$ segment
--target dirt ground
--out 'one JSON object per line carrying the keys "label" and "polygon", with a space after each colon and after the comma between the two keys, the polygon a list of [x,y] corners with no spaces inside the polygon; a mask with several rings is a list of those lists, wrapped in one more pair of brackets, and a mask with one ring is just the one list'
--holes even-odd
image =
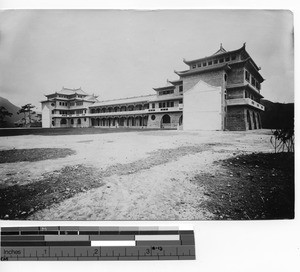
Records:
{"label": "dirt ground", "polygon": [[[285,154],[280,157],[276,154],[256,154],[274,152],[270,143],[271,132],[266,130],[245,132],[225,132],[139,131],[111,133],[71,135],[26,135],[1,137],[0,150],[39,149],[40,160],[24,160],[18,155],[20,161],[0,164],[0,219],[53,220],[196,220],[219,219],[260,219],[293,218],[293,199],[294,193],[293,156]],[[57,157],[47,157],[47,151],[57,147]],[[277,161],[286,161],[285,165],[280,167]],[[72,150],[65,154],[60,154],[60,150]],[[284,209],[276,208],[284,205]]]}

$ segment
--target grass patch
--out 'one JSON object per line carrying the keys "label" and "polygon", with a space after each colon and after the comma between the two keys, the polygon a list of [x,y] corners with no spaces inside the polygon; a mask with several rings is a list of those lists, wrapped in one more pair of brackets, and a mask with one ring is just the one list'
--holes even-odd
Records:
{"label": "grass patch", "polygon": [[15,185],[0,189],[0,219],[24,219],[33,213],[69,198],[78,193],[87,191],[94,188],[97,188],[103,185],[101,181],[101,175],[97,174],[94,168],[81,165],[77,165],[73,166],[67,166],[58,171],[56,171],[44,174],[42,179],[34,183],[23,185]]}
{"label": "grass patch", "polygon": [[76,153],[74,150],[67,148],[35,148],[31,149],[21,149],[1,150],[0,153],[0,163],[10,163],[26,161],[31,161],[29,162],[51,159],[63,158],[68,156],[73,155]]}
{"label": "grass patch", "polygon": [[254,154],[238,156],[227,160],[216,162],[222,166],[220,171],[214,175],[200,175],[195,177],[195,181],[199,184],[204,187],[208,200],[203,203],[204,207],[214,214],[216,219],[233,219],[237,220],[244,219],[294,219],[294,153],[254,153]]}

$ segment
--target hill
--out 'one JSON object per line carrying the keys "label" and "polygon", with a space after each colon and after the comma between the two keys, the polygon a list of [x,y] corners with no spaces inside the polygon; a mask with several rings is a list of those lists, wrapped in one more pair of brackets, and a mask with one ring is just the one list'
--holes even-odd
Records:
{"label": "hill", "polygon": [[17,113],[20,108],[11,103],[10,101],[2,97],[0,97],[0,106],[2,106],[6,108],[9,112],[13,114],[11,117],[7,116],[5,117],[6,123],[6,127],[14,127],[14,122],[18,121],[20,119],[20,115],[17,114]]}
{"label": "hill", "polygon": [[261,104],[265,106],[265,111],[261,113],[261,117],[262,125],[263,128],[271,129],[282,128],[293,128],[294,126],[294,103],[275,103],[265,99],[261,99]]}

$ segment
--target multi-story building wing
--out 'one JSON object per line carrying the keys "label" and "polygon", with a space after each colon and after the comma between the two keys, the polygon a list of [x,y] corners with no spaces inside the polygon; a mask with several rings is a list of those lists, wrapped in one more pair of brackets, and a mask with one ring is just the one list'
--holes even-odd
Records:
{"label": "multi-story building wing", "polygon": [[110,127],[139,127],[146,128],[148,119],[149,99],[154,95],[145,95],[147,96],[142,96],[111,100],[104,101],[100,101],[93,104],[90,108],[89,116],[91,121],[91,126]]}
{"label": "multi-story building wing", "polygon": [[48,100],[42,101],[43,127],[116,127],[163,128],[182,128],[186,130],[248,130],[261,128],[260,111],[264,111],[264,106],[260,104],[261,94],[261,84],[264,80],[259,72],[259,68],[247,52],[244,44],[241,48],[233,51],[226,51],[221,45],[219,50],[213,55],[199,59],[183,62],[189,66],[188,70],[174,72],[181,78],[168,82],[167,86],[157,88],[153,88],[156,94],[134,97],[103,101],[98,101],[94,95],[89,95],[80,89],[70,89],[64,88],[60,91],[46,96]]}
{"label": "multi-story building wing", "polygon": [[41,101],[42,105],[42,127],[90,127],[90,120],[85,116],[89,111],[89,106],[93,104],[97,101],[97,97],[93,95],[90,95],[84,92],[81,88],[77,89],[70,89],[63,87],[61,91],[46,95],[47,100]]}
{"label": "multi-story building wing", "polygon": [[175,72],[183,82],[184,96],[184,105],[188,114],[184,114],[184,124],[186,120],[186,129],[192,129],[211,128],[219,130],[248,130],[261,128],[260,111],[264,110],[264,106],[259,103],[262,96],[260,92],[261,88],[261,84],[264,80],[259,71],[260,69],[246,51],[244,44],[240,49],[228,52],[223,48],[221,43],[220,49],[213,55],[199,59],[189,61],[185,60],[183,62],[189,66],[189,70],[179,72]]}

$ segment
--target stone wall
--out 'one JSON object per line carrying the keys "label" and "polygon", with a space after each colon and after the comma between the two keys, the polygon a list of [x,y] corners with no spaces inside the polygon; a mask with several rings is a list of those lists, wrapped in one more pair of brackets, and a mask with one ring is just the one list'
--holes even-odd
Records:
{"label": "stone wall", "polygon": [[241,66],[234,66],[231,70],[227,72],[228,76],[227,81],[228,84],[236,84],[243,83],[244,81],[244,68]]}
{"label": "stone wall", "polygon": [[227,107],[226,121],[225,128],[226,130],[230,130],[235,131],[235,130],[240,131],[246,130],[245,113],[245,108],[241,106],[233,106],[231,107]]}
{"label": "stone wall", "polygon": [[248,130],[261,129],[261,126],[260,111],[254,109],[249,107],[237,106],[230,106],[232,107],[228,107],[227,111],[226,124],[227,122],[226,129],[229,130]]}
{"label": "stone wall", "polygon": [[[181,115],[182,115],[182,112],[170,113],[170,112],[168,113],[150,114],[149,115],[148,119],[147,128],[162,128],[162,119],[165,114],[169,115],[171,120],[170,119],[170,124],[164,124],[164,128],[177,128],[179,124],[179,120]],[[153,121],[152,116],[155,116],[155,118]]]}

